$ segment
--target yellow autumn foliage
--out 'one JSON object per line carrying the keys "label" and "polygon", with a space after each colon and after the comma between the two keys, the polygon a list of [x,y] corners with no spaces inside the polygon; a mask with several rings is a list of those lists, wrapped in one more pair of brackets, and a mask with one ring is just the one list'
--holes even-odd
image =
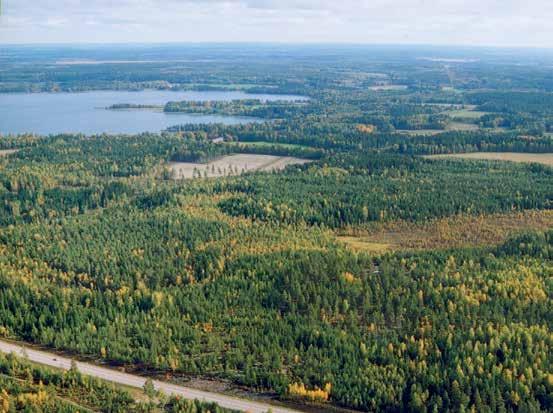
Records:
{"label": "yellow autumn foliage", "polygon": [[26,393],[22,394],[17,397],[17,403],[20,408],[24,408],[29,405],[35,406],[39,406],[44,405],[49,399],[48,394],[44,390],[40,390],[36,393]]}
{"label": "yellow autumn foliage", "polygon": [[8,413],[10,409],[10,398],[8,393],[3,389],[0,393],[0,413]]}
{"label": "yellow autumn foliage", "polygon": [[356,281],[358,279],[352,273],[348,272],[344,272],[342,275],[344,280],[349,283],[352,283]]}
{"label": "yellow autumn foliage", "polygon": [[303,383],[293,383],[288,386],[288,395],[295,398],[300,398],[308,400],[312,402],[325,402],[329,400],[331,390],[332,386],[331,383],[326,383],[323,390],[317,387],[312,390],[307,389]]}
{"label": "yellow autumn foliage", "polygon": [[376,128],[374,125],[370,124],[358,124],[356,128],[359,132],[364,133],[371,134],[375,132]]}

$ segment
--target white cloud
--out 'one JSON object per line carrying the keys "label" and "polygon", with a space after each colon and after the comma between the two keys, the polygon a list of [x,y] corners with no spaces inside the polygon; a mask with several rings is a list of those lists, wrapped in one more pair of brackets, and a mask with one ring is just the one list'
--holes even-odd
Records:
{"label": "white cloud", "polygon": [[0,42],[79,42],[238,41],[331,42],[375,43],[433,43],[553,46],[553,2],[542,0],[397,0],[117,0],[8,0],[4,5],[4,16],[0,17]]}

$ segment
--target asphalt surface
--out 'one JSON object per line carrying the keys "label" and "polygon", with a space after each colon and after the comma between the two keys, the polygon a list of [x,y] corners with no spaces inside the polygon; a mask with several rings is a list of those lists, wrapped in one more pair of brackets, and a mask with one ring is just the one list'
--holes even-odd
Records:
{"label": "asphalt surface", "polygon": [[[226,408],[252,413],[264,413],[270,410],[274,413],[299,413],[299,411],[282,407],[221,394],[208,392],[154,380],[154,387],[167,395],[177,395],[187,399],[196,399],[208,402],[214,402]],[[29,348],[22,345],[0,340],[0,351],[4,353],[11,353],[26,358],[30,361],[47,366],[68,370],[71,366],[71,359],[54,354]],[[76,362],[78,370],[83,374],[111,382],[135,388],[143,388],[147,378],[136,375],[125,373],[112,369],[95,365],[90,363]]]}

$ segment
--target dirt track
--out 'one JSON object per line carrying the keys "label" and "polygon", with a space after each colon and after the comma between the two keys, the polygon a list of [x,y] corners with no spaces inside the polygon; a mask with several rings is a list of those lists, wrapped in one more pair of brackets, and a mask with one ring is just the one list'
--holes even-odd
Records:
{"label": "dirt track", "polygon": [[[266,412],[270,409],[273,413],[295,413],[299,411],[291,409],[220,394],[203,391],[159,381],[154,381],[155,388],[169,395],[173,394],[189,399],[196,399],[209,402],[214,402],[223,407],[231,409],[254,413],[262,413]],[[68,370],[71,366],[71,359],[54,354],[34,349],[10,342],[0,340],[0,351],[4,353],[13,353],[19,356],[24,357],[33,362],[47,366]],[[77,362],[77,368],[83,374],[130,387],[143,388],[146,379],[140,376],[121,372],[110,368],[102,367],[89,363]]]}

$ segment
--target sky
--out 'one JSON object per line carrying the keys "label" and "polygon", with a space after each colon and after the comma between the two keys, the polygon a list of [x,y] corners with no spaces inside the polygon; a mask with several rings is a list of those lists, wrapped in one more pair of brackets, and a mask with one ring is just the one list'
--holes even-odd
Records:
{"label": "sky", "polygon": [[0,18],[0,43],[93,43],[228,42],[338,43],[385,44],[440,44],[483,46],[510,46],[553,47],[553,1],[549,0],[2,0],[2,14]]}

